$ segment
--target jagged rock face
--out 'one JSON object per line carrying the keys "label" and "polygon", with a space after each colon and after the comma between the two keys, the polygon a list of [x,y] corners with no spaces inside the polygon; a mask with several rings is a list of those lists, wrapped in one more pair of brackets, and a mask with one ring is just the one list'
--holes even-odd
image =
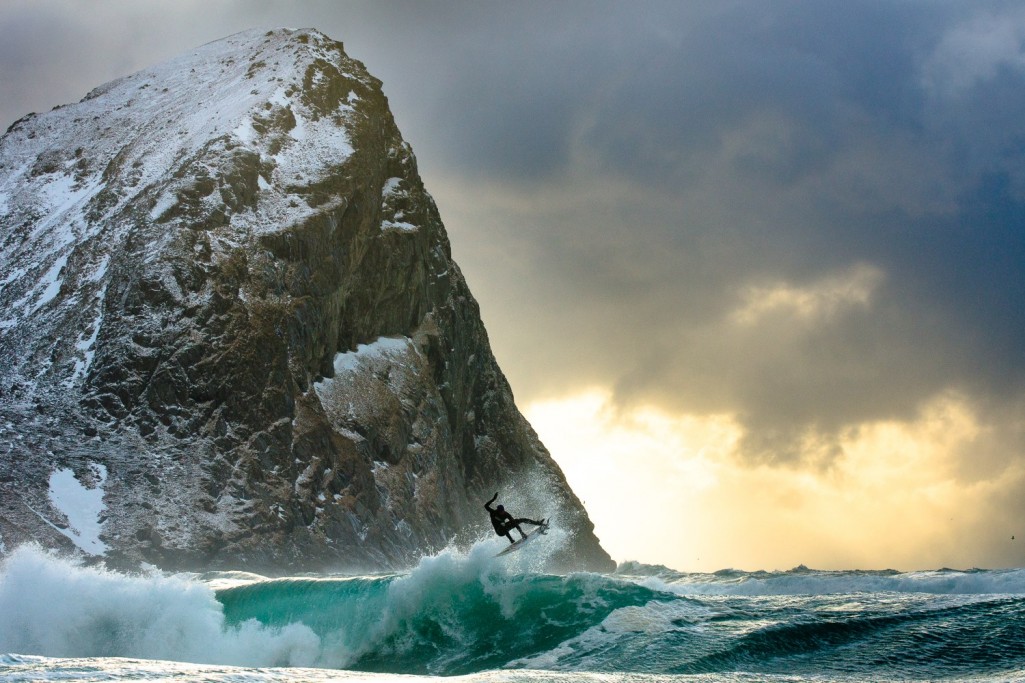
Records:
{"label": "jagged rock face", "polygon": [[585,511],[519,411],[492,353],[474,300],[453,260],[438,210],[422,185],[410,147],[401,139],[378,83],[336,43],[314,30],[241,33],[159,66],[97,88],[81,102],[15,122],[0,143],[0,550],[30,539],[47,546],[74,547],[113,564],[151,563],[168,568],[232,567],[266,571],[399,568],[452,542],[469,542],[488,526],[481,503],[496,490],[505,490],[515,513],[553,516],[570,540],[556,562],[562,567],[609,569],[614,565],[599,545]]}

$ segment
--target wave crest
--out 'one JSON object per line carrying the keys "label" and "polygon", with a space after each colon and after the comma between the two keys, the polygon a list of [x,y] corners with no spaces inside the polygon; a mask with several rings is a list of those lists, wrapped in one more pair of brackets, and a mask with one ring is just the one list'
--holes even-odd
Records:
{"label": "wave crest", "polygon": [[[159,573],[129,575],[77,564],[32,547],[22,547],[8,557],[0,572],[0,652],[67,658],[114,657],[264,667],[277,665],[340,668],[372,672],[443,675],[470,674],[504,667],[596,672],[607,671],[689,674],[742,670],[781,674],[807,665],[809,671],[847,671],[852,647],[876,657],[854,667],[872,679],[879,655],[905,666],[909,675],[932,668],[946,672],[1019,670],[1025,663],[1021,625],[1025,610],[1025,570],[913,572],[825,572],[801,568],[785,572],[724,571],[713,574],[686,574],[663,567],[624,564],[615,575],[581,573],[562,576],[530,572],[531,554],[495,559],[497,540],[476,544],[468,553],[446,550],[405,573],[368,576],[316,576],[273,579],[237,572],[171,576]],[[984,644],[986,634],[1000,634],[1001,648]],[[947,651],[961,653],[956,660],[942,658]]]}

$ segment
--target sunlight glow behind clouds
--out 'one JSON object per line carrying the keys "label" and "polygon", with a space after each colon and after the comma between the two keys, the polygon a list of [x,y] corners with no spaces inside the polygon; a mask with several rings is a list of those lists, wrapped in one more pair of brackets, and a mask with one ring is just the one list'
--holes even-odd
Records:
{"label": "sunlight glow behind clouds", "polygon": [[994,496],[1021,486],[1023,472],[1012,467],[967,487],[958,478],[959,461],[974,448],[983,429],[971,407],[956,395],[941,395],[930,401],[912,421],[873,421],[848,430],[840,437],[840,455],[824,459],[817,453],[821,441],[812,432],[803,440],[803,457],[799,463],[750,465],[737,455],[743,430],[731,415],[670,415],[653,407],[617,412],[607,391],[596,388],[577,395],[529,404],[525,413],[564,470],[571,485],[585,503],[604,544],[622,554],[614,559],[667,563],[681,570],[715,571],[729,566],[746,569],[785,569],[801,564],[824,569],[879,568],[874,559],[883,555],[898,569],[971,565],[972,558],[995,537],[1008,538],[1012,533],[1005,525],[992,525]]}
{"label": "sunlight glow behind clouds", "polygon": [[790,312],[796,318],[805,320],[833,316],[840,309],[847,306],[867,307],[873,294],[884,279],[883,271],[868,264],[857,264],[845,272],[827,277],[809,285],[802,287],[780,282],[769,285],[749,287],[745,294],[746,304],[732,315],[738,324],[749,325],[756,323],[762,315],[775,311]]}

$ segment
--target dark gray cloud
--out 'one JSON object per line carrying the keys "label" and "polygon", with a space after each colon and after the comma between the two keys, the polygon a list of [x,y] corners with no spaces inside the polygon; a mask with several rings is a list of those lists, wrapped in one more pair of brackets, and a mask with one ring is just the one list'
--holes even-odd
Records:
{"label": "dark gray cloud", "polygon": [[96,84],[229,33],[254,26],[315,26],[339,40],[381,80],[452,235],[454,251],[479,299],[497,351],[522,401],[596,383],[615,388],[619,402],[651,401],[676,410],[735,413],[745,422],[751,454],[785,458],[808,429],[835,435],[866,420],[911,418],[925,401],[948,389],[964,393],[995,423],[1007,426],[1007,414],[993,408],[1025,394],[1025,53],[1025,10],[1009,2],[646,2],[636,3],[270,2],[78,3],[54,1],[8,3],[0,12],[0,118],[6,124],[28,111],[79,98]]}
{"label": "dark gray cloud", "polygon": [[[739,410],[762,435],[798,433],[809,426],[834,429],[868,419],[905,416],[943,387],[957,387],[978,396],[1021,393],[1025,323],[1021,192],[1022,58],[1002,45],[1006,24],[1022,23],[1022,13],[1009,4],[961,6],[930,3],[737,3],[718,11],[684,17],[666,7],[659,26],[617,15],[609,22],[630,45],[614,61],[580,60],[607,70],[584,71],[561,90],[543,89],[539,98],[555,116],[563,141],[523,171],[519,159],[497,158],[490,175],[523,181],[519,200],[534,203],[537,229],[516,219],[492,218],[491,235],[512,244],[531,243],[533,283],[515,289],[533,296],[534,307],[510,326],[559,330],[553,338],[575,337],[575,343],[530,354],[540,367],[527,375],[552,391],[598,368],[622,393],[694,408]],[[743,334],[717,323],[746,285],[767,278],[809,284],[858,262],[872,263],[886,273],[869,310],[840,315],[801,335],[764,325]],[[563,176],[585,166],[594,183],[632,183],[637,193],[550,211],[537,197],[537,179],[579,193]],[[517,131],[523,107],[486,124],[500,142],[480,145],[481,159],[527,138]],[[968,67],[943,55],[965,44],[980,53]],[[517,351],[526,347],[528,333],[513,331]],[[584,45],[596,53],[607,47],[596,42]]]}

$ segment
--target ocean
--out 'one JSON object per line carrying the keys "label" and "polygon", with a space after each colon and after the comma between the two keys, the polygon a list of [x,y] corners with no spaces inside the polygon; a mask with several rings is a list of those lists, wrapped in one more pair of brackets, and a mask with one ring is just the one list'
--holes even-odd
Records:
{"label": "ocean", "polygon": [[305,575],[274,579],[240,572],[176,575],[159,572],[128,574],[83,565],[24,545],[8,554],[0,571],[0,654],[0,681],[420,681],[451,677],[461,681],[660,681],[1025,681],[1025,570],[820,571],[799,567],[790,571],[690,573],[626,562],[613,574],[573,573],[561,576],[536,570],[540,558],[527,550],[495,559],[502,540],[491,539],[464,551],[448,550],[403,573],[359,575]]}

